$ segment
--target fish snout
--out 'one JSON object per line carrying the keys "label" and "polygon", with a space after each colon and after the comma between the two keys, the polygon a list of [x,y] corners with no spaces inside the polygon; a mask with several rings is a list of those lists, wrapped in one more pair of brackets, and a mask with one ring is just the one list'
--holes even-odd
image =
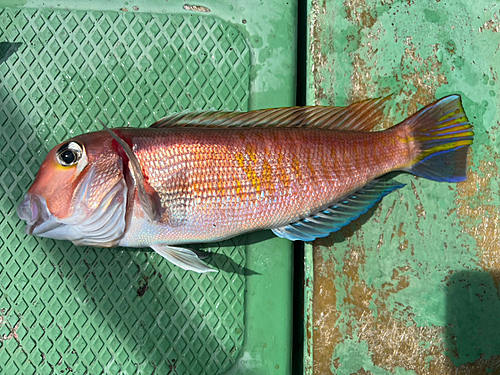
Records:
{"label": "fish snout", "polygon": [[21,203],[17,208],[17,213],[20,219],[26,221],[27,226],[26,229],[26,233],[31,234],[36,227],[44,222],[48,219],[48,213],[46,208],[46,204],[44,199],[37,195],[30,194],[26,194],[24,199]]}
{"label": "fish snout", "polygon": [[24,199],[22,203],[17,207],[17,213],[20,219],[26,221],[27,224],[30,225],[34,224],[37,220],[39,216],[40,211],[38,203],[36,203],[40,201],[29,194],[26,194]]}

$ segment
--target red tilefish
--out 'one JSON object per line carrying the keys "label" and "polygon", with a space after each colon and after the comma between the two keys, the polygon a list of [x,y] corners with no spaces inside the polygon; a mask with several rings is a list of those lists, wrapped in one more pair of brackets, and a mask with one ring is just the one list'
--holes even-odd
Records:
{"label": "red tilefish", "polygon": [[381,124],[387,98],[363,101],[346,107],[297,107],[238,112],[197,112],[177,114],[160,120],[148,128],[116,128],[79,135],[60,144],[49,152],[24,200],[17,208],[19,217],[27,222],[27,234],[72,241],[75,245],[107,247],[150,247],[171,262],[185,269],[200,272],[214,271],[184,244],[218,241],[252,231],[267,229],[286,239],[308,241],[327,236],[365,213],[386,195],[405,186],[383,176],[392,171],[403,171],[435,181],[453,183],[466,180],[467,156],[474,134],[457,95],[451,95],[427,106],[397,125],[382,131],[372,131]]}

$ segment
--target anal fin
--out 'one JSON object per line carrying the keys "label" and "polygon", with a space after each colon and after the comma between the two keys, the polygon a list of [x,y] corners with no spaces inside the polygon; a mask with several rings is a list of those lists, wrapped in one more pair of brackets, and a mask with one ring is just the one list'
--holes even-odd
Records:
{"label": "anal fin", "polygon": [[155,244],[150,247],[159,254],[170,262],[183,269],[193,271],[199,273],[214,272],[218,271],[211,268],[203,262],[200,259],[196,252],[192,250],[184,248],[171,246],[163,244]]}
{"label": "anal fin", "polygon": [[392,181],[386,182],[375,180],[356,192],[326,209],[296,222],[271,230],[279,237],[291,240],[313,241],[317,238],[325,237],[332,233],[337,231],[365,213],[386,195],[406,185]]}

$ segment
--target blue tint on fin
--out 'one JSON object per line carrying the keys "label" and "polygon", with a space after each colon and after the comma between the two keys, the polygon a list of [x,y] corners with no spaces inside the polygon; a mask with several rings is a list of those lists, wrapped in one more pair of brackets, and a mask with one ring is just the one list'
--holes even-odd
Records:
{"label": "blue tint on fin", "polygon": [[[466,167],[467,155],[469,146],[461,146],[454,149],[441,151],[437,152],[426,157],[411,168],[411,173],[417,176],[427,178],[434,181],[455,183],[464,181],[468,178],[465,171]],[[460,160],[464,162],[456,162]]]}
{"label": "blue tint on fin", "polygon": [[350,196],[340,202],[337,202],[327,209],[312,215],[301,220],[272,230],[278,237],[285,238],[293,241],[298,240],[307,241],[311,241],[317,238],[325,237],[332,233],[337,231],[357,218],[361,215],[365,213],[386,195],[406,185],[392,181],[385,182],[374,180],[360,190],[355,192]]}

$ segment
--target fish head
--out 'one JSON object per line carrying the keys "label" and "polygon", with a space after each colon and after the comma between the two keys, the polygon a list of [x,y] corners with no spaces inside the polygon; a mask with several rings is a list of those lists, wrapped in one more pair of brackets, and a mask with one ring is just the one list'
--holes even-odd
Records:
{"label": "fish head", "polygon": [[127,194],[128,188],[124,171],[124,161],[114,145],[111,137],[105,132],[96,132],[78,136],[56,146],[48,153],[24,199],[17,209],[18,216],[27,223],[26,233],[38,236],[72,241],[75,245],[114,246],[123,235],[126,225]]}

